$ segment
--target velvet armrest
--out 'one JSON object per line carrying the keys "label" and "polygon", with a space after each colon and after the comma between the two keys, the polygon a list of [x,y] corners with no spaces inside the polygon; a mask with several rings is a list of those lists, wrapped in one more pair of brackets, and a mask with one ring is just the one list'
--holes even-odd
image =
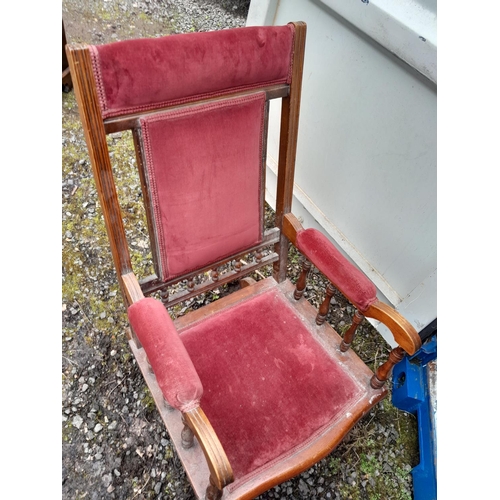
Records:
{"label": "velvet armrest", "polygon": [[133,273],[128,273],[121,276],[127,301],[130,305],[128,311],[129,320],[137,339],[145,350],[162,392],[169,404],[183,413],[184,422],[193,432],[202,448],[210,471],[211,481],[220,491],[234,480],[233,471],[219,439],[200,405],[203,389],[200,379],[167,311],[160,301],[150,298],[145,298],[137,279]]}
{"label": "velvet armrest", "polygon": [[153,298],[143,298],[130,305],[127,311],[130,324],[146,353],[150,364],[155,374],[159,386],[165,398],[171,406],[183,412],[199,407],[201,397],[203,393],[203,387],[197,372],[185,347],[181,340],[169,315],[164,306],[160,301]]}
{"label": "velvet armrest", "polygon": [[379,320],[390,329],[396,342],[410,355],[415,353],[421,347],[421,339],[412,325],[394,309],[378,300],[376,296],[377,290],[374,284],[358,269],[345,258],[329,239],[316,229],[304,229],[298,220],[292,213],[285,215],[283,230],[285,235],[310,262],[315,265],[364,316]]}

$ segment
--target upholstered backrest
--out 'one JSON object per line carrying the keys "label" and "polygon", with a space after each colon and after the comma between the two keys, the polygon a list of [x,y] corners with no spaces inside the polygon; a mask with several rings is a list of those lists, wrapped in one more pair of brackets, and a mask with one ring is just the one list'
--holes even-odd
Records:
{"label": "upholstered backrest", "polygon": [[250,27],[211,32],[174,35],[159,38],[122,41],[104,45],[91,47],[92,61],[102,114],[106,118],[193,101],[199,99],[257,87],[290,82],[293,50],[294,25],[289,24],[284,26]]}
{"label": "upholstered backrest", "polygon": [[[90,51],[99,104],[104,119],[115,119],[124,115],[138,114],[137,128],[140,132],[142,161],[150,206],[148,213],[153,229],[153,241],[156,273],[165,282],[203,268],[260,244],[263,237],[263,206],[265,183],[266,93],[259,89],[291,82],[295,26],[290,24],[281,26],[239,28],[214,32],[175,35],[152,39],[131,40],[90,47]],[[239,92],[239,97],[228,96]]]}
{"label": "upholstered backrest", "polygon": [[[306,24],[300,21],[281,26],[236,28],[214,32],[182,34],[148,39],[128,40],[97,46],[78,44],[66,46],[75,92],[116,272],[126,302],[129,306],[136,298],[135,282],[138,277],[141,292],[147,296],[158,292],[165,305],[169,307],[230,282],[239,280],[265,266],[272,265],[273,276],[279,283],[286,279],[289,240],[283,231],[284,217],[291,211],[306,35]],[[116,180],[120,167],[113,159],[106,135],[125,131],[132,133],[150,238],[154,272],[149,274],[149,262],[137,263],[131,252],[133,233],[126,226],[129,220],[120,201],[123,192],[117,189]],[[270,99],[281,99],[280,147],[278,156],[274,227],[263,229],[268,111]],[[184,280],[187,286],[176,287],[177,283]]]}
{"label": "upholstered backrest", "polygon": [[166,112],[141,119],[147,177],[152,201],[162,279],[167,280],[183,275],[258,244],[262,240],[263,228],[262,186],[263,182],[262,149],[265,93],[258,94]]}

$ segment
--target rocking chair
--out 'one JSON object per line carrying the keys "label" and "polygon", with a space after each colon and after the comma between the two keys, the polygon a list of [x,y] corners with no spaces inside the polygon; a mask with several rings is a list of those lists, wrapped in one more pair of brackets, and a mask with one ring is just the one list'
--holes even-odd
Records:
{"label": "rocking chair", "polygon": [[[375,286],[340,254],[325,236],[315,229],[305,229],[291,211],[306,30],[306,23],[298,22],[282,26],[250,27],[116,42],[98,46],[68,45],[67,55],[114,262],[130,322],[129,343],[198,499],[251,499],[307,469],[331,452],[360,418],[388,394],[384,384],[396,362],[416,352],[422,343],[413,326],[394,310],[377,299]],[[155,273],[145,278],[134,274],[105,134],[132,130],[145,206]],[[314,265],[357,309],[351,326],[342,339],[325,320],[334,290],[330,284],[318,312],[303,296],[310,265]],[[365,316],[387,324],[398,345],[374,374],[350,348],[356,328]],[[265,166],[269,100],[281,99],[281,124],[275,228],[264,229]],[[176,304],[235,280],[242,284],[235,292],[173,320],[167,310]],[[305,256],[303,271],[295,287],[286,277],[288,248],[290,242]],[[244,276],[272,263],[274,276],[257,281]]]}

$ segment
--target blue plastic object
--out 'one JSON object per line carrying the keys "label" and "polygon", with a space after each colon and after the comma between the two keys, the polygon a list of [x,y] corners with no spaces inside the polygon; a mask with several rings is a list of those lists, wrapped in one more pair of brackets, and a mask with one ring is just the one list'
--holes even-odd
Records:
{"label": "blue plastic object", "polygon": [[414,500],[436,500],[437,496],[436,461],[437,457],[436,446],[436,416],[437,408],[435,383],[437,367],[437,336],[435,335],[428,339],[417,353],[410,357],[406,357],[393,368],[393,381],[392,402],[395,407],[416,415],[418,426],[420,462],[412,471],[414,495]]}

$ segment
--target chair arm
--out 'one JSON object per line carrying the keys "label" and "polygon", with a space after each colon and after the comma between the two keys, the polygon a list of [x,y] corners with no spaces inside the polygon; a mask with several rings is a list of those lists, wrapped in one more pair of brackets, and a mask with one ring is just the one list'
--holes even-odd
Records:
{"label": "chair arm", "polygon": [[234,481],[234,477],[231,465],[223,448],[211,424],[202,409],[198,407],[183,413],[184,422],[192,431],[196,437],[205,455],[210,472],[210,478],[211,482],[218,490],[222,490],[226,486]]}
{"label": "chair arm", "polygon": [[134,272],[124,274],[121,276],[123,284],[126,297],[128,304],[132,304],[144,298],[143,292],[137,279]]}
{"label": "chair arm", "polygon": [[379,301],[376,296],[376,287],[363,273],[347,260],[323,234],[314,229],[304,229],[296,217],[289,212],[284,218],[283,231],[285,235],[307,259],[311,261],[338,289],[342,294],[366,316],[379,320],[389,328],[393,335],[396,342],[410,355],[414,354],[421,346],[421,340],[417,332],[411,324],[393,308]]}
{"label": "chair arm", "polygon": [[199,406],[200,400],[203,393],[203,386],[189,355],[169,315],[164,306],[159,300],[152,298],[143,298],[129,306],[127,311],[131,327],[137,336],[145,351],[152,369],[155,374],[159,386],[165,398],[171,406],[183,412],[190,410]]}
{"label": "chair arm", "polygon": [[393,335],[396,342],[399,346],[403,348],[405,352],[411,355],[415,354],[420,348],[422,344],[421,338],[415,329],[400,313],[390,306],[378,300],[372,304],[363,314],[368,317],[378,320],[388,327]]}
{"label": "chair arm", "polygon": [[163,304],[156,299],[144,297],[137,279],[132,272],[122,275],[126,297],[130,304],[128,314],[130,323],[145,351],[163,395],[169,404],[182,412],[184,422],[196,436],[206,458],[210,473],[210,482],[219,490],[234,481],[233,471],[226,454],[212,426],[200,406],[200,400],[203,393],[203,387],[195,368],[176,330],[174,325]]}

